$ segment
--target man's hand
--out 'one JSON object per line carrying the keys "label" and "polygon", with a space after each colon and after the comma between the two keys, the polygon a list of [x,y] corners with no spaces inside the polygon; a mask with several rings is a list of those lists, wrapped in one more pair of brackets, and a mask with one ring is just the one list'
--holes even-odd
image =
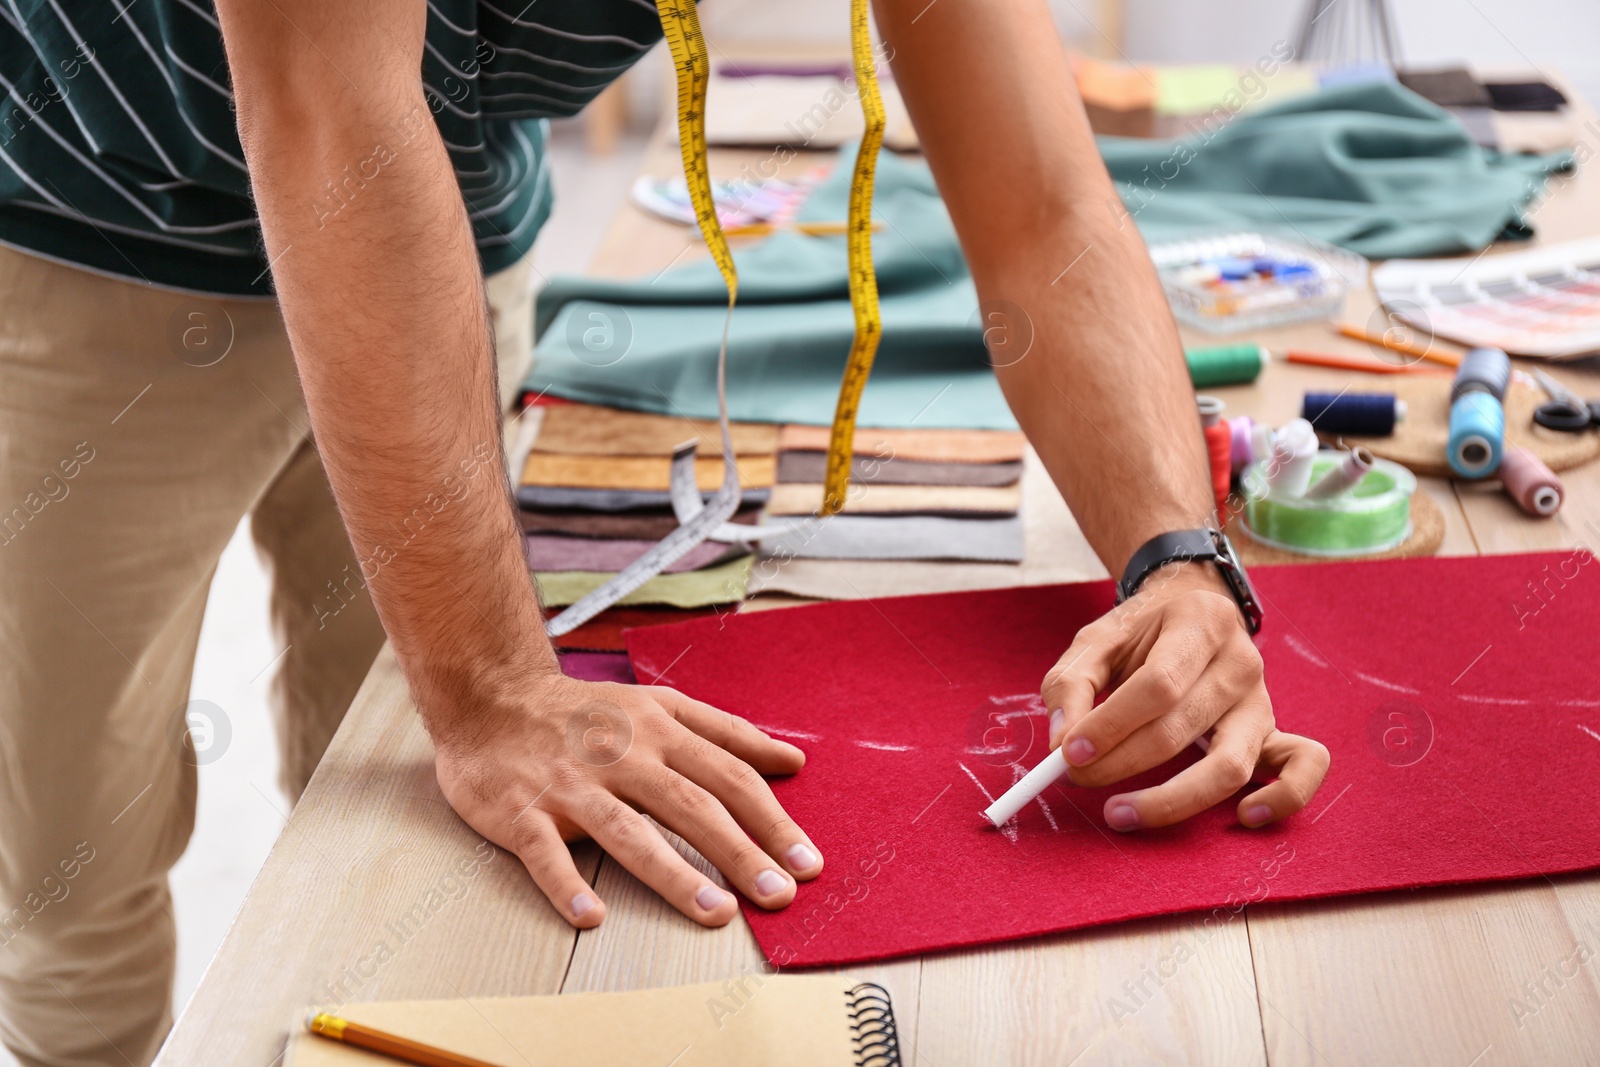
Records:
{"label": "man's hand", "polygon": [[[1108,798],[1103,809],[1107,824],[1122,831],[1173,824],[1223,801],[1250,782],[1277,779],[1239,800],[1236,811],[1241,824],[1256,828],[1303,809],[1321,783],[1330,764],[1327,748],[1313,740],[1276,730],[1261,659],[1245,629],[1238,609],[1211,564],[1174,564],[1152,574],[1137,595],[1082,630],[1045,680],[1041,694],[1051,713],[1051,745],[1063,745],[1071,781],[1081,786],[1106,786],[1162,764],[1198,740],[1210,738],[1206,756],[1161,785]],[[1109,687],[1113,692],[1096,708],[1094,698]]]}
{"label": "man's hand", "polygon": [[804,764],[803,752],[740,719],[667,688],[583,682],[552,675],[525,699],[484,711],[470,732],[436,736],[438,780],[449,803],[476,832],[518,856],[555,908],[576,927],[590,928],[603,921],[605,906],[577,870],[566,842],[589,836],[640,879],[688,917],[706,926],[724,926],[737,912],[734,899],[678,854],[644,816],[648,814],[685,839],[749,898],[767,909],[785,907],[794,897],[797,879],[812,879],[823,869],[821,855],[778,803],[761,775],[794,773]]}

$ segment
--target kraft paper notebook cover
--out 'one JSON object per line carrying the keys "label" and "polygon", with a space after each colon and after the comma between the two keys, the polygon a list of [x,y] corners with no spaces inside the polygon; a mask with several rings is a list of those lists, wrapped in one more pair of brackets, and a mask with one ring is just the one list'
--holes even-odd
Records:
{"label": "kraft paper notebook cover", "polygon": [[1258,641],[1279,726],[1318,738],[1333,754],[1328,778],[1305,811],[1259,831],[1241,828],[1229,801],[1174,827],[1121,835],[1106,828],[1102,807],[1113,793],[1155,784],[1198,757],[1192,746],[1167,765],[1115,788],[1089,789],[1058,783],[1002,830],[987,827],[979,812],[1048,751],[1048,723],[1038,686],[1079,629],[1113,605],[1110,582],[837,603],[629,631],[627,641],[635,672],[739,715],[806,750],[805,769],[772,785],[778,799],[818,846],[827,866],[783,911],[744,910],[762,949],[776,965],[834,964],[1016,939],[1141,917],[1190,912],[1196,924],[1232,921],[1246,904],[1564,873],[1600,867],[1600,677],[1600,562],[1584,549],[1536,555],[1260,567],[1252,572],[1268,616]]}
{"label": "kraft paper notebook cover", "polygon": [[[723,982],[620,993],[584,993],[552,996],[347,1004],[337,1013],[349,1020],[505,1067],[759,1067],[895,1067],[902,1063],[892,1005],[883,987],[838,976],[783,976],[744,974]],[[291,1038],[287,1067],[383,1067],[396,1061],[302,1032]]]}

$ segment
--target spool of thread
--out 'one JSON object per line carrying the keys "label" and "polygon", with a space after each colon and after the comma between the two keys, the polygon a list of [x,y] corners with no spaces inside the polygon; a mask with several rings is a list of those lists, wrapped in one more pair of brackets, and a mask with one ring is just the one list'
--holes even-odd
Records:
{"label": "spool of thread", "polygon": [[1248,343],[1187,349],[1185,356],[1193,386],[1198,389],[1219,386],[1251,383],[1259,376],[1269,353],[1259,344]]}
{"label": "spool of thread", "polygon": [[1267,460],[1266,479],[1274,495],[1292,498],[1302,496],[1309,487],[1318,444],[1313,428],[1306,419],[1295,419],[1286,424],[1275,435],[1271,453]]}
{"label": "spool of thread", "polygon": [[1511,369],[1509,359],[1502,349],[1490,347],[1477,347],[1467,351],[1462,358],[1453,380],[1451,395],[1452,402],[1469,391],[1486,392],[1502,403],[1510,381]]}
{"label": "spool of thread", "polygon": [[1375,458],[1365,448],[1357,447],[1348,452],[1311,485],[1305,495],[1307,499],[1329,499],[1343,495],[1359,485],[1375,462]]}
{"label": "spool of thread", "polygon": [[1389,436],[1393,434],[1396,423],[1405,419],[1406,404],[1393,393],[1340,393],[1306,392],[1303,402],[1303,416],[1324,434],[1368,436]]}
{"label": "spool of thread", "polygon": [[1506,491],[1523,511],[1535,517],[1549,517],[1559,510],[1564,500],[1564,488],[1559,478],[1540,460],[1525,448],[1513,447],[1505,451],[1499,470],[1499,477]]}
{"label": "spool of thread", "polygon": [[1220,416],[1226,404],[1217,397],[1201,395],[1196,397],[1197,408],[1200,414],[1207,450],[1215,499],[1219,514],[1224,511],[1231,484],[1231,433],[1228,422]]}
{"label": "spool of thread", "polygon": [[1501,463],[1505,428],[1504,411],[1500,401],[1488,392],[1469,391],[1458,397],[1451,405],[1447,457],[1451,469],[1462,478],[1479,479],[1493,475]]}
{"label": "spool of thread", "polygon": [[1271,455],[1275,440],[1275,432],[1271,426],[1258,423],[1252,428],[1251,441],[1252,462],[1259,462],[1265,460]]}
{"label": "spool of thread", "polygon": [[1253,461],[1252,441],[1255,424],[1249,416],[1239,416],[1228,420],[1231,438],[1230,457],[1231,472],[1236,474]]}
{"label": "spool of thread", "polygon": [[[1378,458],[1353,491],[1326,498],[1286,497],[1267,484],[1266,469],[1271,460],[1254,463],[1241,477],[1245,500],[1243,523],[1252,538],[1269,546],[1319,557],[1346,558],[1384,552],[1404,542],[1411,532],[1410,507],[1417,480],[1405,467]],[[1323,452],[1314,457],[1318,485],[1349,458],[1341,459],[1331,452]]]}

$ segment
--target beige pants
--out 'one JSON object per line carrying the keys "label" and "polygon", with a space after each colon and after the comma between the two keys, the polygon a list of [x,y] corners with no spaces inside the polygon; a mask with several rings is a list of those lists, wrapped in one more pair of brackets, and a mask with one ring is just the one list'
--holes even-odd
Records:
{"label": "beige pants", "polygon": [[[272,574],[271,607],[281,649],[274,690],[285,789],[298,797],[384,639],[370,602],[344,579],[359,572],[318,459],[278,307],[270,303],[194,297],[94,275],[0,247],[0,1037],[24,1064],[138,1066],[148,1063],[169,1026],[176,934],[166,874],[187,846],[194,820],[197,765],[226,757],[227,709],[188,704],[194,653],[212,574],[241,517],[250,513],[255,541]],[[504,400],[520,381],[531,355],[531,264],[526,261],[489,279]],[[244,680],[270,667],[268,663],[238,663]]]}

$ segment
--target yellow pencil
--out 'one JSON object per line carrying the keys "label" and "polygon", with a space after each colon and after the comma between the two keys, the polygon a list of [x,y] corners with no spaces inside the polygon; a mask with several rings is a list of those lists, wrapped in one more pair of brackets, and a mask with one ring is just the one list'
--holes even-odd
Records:
{"label": "yellow pencil", "polygon": [[502,1067],[473,1057],[455,1053],[347,1020],[321,1011],[308,1017],[306,1025],[310,1033],[385,1055],[421,1067]]}

